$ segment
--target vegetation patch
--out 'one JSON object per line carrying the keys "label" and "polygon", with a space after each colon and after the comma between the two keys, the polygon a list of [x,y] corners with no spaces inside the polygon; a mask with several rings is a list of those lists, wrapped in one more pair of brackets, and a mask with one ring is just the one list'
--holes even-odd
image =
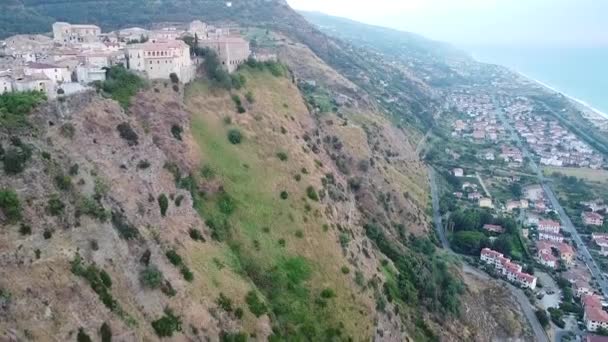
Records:
{"label": "vegetation patch", "polygon": [[137,92],[145,86],[145,83],[143,79],[125,69],[122,65],[114,66],[109,68],[106,73],[106,81],[96,81],[94,84],[97,90],[109,95],[114,100],[120,103],[123,108],[127,108],[130,106],[132,97],[137,94]]}
{"label": "vegetation patch", "polygon": [[14,190],[10,189],[4,189],[0,191],[0,209],[3,214],[6,218],[9,223],[13,223],[18,221],[21,219],[21,215],[22,209],[20,201],[17,194]]}
{"label": "vegetation patch", "polygon": [[0,130],[4,130],[11,132],[29,127],[29,124],[27,120],[27,115],[31,113],[37,106],[46,100],[46,96],[44,93],[36,91],[32,91],[28,92],[10,92],[0,95]]}
{"label": "vegetation patch", "polygon": [[125,122],[118,125],[117,129],[120,135],[120,137],[127,141],[127,142],[129,146],[133,146],[138,145],[138,137],[137,133],[133,130],[129,123]]}
{"label": "vegetation patch", "polygon": [[170,308],[166,308],[162,317],[157,320],[153,321],[151,324],[157,336],[162,337],[172,337],[175,332],[180,332],[182,329],[182,323],[180,317],[175,315]]}

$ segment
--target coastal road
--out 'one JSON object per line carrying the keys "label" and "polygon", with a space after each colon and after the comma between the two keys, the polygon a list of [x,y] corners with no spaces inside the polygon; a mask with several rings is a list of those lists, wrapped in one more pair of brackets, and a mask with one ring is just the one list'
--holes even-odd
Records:
{"label": "coastal road", "polygon": [[[534,308],[523,291],[504,281],[502,281],[507,287],[517,300],[536,337],[535,341],[546,342],[550,342],[545,331],[542,327],[536,316]],[[455,253],[451,249],[445,233],[440,212],[439,195],[439,191],[436,179],[435,170],[429,166],[428,168],[429,174],[429,178],[431,189],[433,217],[434,226],[444,249],[451,253]],[[491,280],[491,278],[486,274],[466,264],[463,264],[463,271],[466,273],[473,274],[487,280]]]}
{"label": "coastal road", "polygon": [[576,244],[579,253],[581,254],[591,273],[599,285],[604,295],[608,295],[608,283],[604,277],[600,269],[586,246],[583,242],[573,223],[559,202],[549,183],[527,148],[523,143],[520,137],[515,131],[510,123],[506,118],[501,110],[497,109],[497,115],[511,135],[511,139],[516,142],[518,146],[522,151],[523,155],[530,160],[530,164],[540,183],[551,203],[553,208],[557,211],[561,221],[563,229],[571,234],[573,240]]}

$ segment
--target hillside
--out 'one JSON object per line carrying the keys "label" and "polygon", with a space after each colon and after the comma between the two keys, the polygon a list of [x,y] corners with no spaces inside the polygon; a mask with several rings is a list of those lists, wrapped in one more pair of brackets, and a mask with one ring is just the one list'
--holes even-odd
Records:
{"label": "hillside", "polygon": [[[416,154],[416,145],[441,105],[440,91],[423,81],[416,72],[382,57],[369,58],[377,53],[325,35],[280,1],[239,1],[229,10],[217,1],[70,1],[17,0],[7,3],[18,17],[24,11],[41,18],[100,23],[105,28],[150,24],[157,21],[202,19],[239,22],[244,33],[278,54],[283,64],[247,65],[237,73],[244,81],[242,88],[225,90],[204,75],[188,85],[151,82],[132,97],[108,94],[92,92],[55,101],[19,107],[20,118],[3,112],[0,139],[3,164],[0,173],[1,262],[4,274],[0,282],[0,337],[17,340],[73,340],[86,333],[94,339],[109,327],[115,340],[142,341],[164,338],[177,341],[309,340],[402,341],[529,339],[529,329],[506,289],[495,283],[461,272],[461,262],[437,248],[427,212],[430,201],[426,167]],[[15,160],[20,168],[7,167]]]}

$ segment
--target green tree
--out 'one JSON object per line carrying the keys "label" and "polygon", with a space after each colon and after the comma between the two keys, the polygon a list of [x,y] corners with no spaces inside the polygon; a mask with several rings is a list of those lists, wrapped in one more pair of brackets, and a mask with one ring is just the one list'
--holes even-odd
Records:
{"label": "green tree", "polygon": [[14,190],[4,189],[0,191],[0,210],[4,215],[7,218],[8,222],[13,223],[21,219],[21,214],[22,208],[17,194]]}
{"label": "green tree", "polygon": [[489,245],[489,242],[487,238],[482,232],[472,231],[459,231],[454,234],[452,238],[452,245],[455,250],[460,253],[471,255],[477,255],[480,253],[481,249]]}

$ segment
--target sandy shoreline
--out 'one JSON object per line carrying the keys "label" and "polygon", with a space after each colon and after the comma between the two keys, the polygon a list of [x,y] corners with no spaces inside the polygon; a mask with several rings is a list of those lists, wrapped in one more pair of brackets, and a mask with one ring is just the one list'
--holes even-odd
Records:
{"label": "sandy shoreline", "polygon": [[549,85],[543,82],[533,78],[521,72],[510,69],[521,77],[533,82],[554,93],[562,95],[568,99],[574,106],[582,112],[584,117],[600,128],[604,129],[608,129],[608,114],[592,106],[584,101],[568,95]]}

